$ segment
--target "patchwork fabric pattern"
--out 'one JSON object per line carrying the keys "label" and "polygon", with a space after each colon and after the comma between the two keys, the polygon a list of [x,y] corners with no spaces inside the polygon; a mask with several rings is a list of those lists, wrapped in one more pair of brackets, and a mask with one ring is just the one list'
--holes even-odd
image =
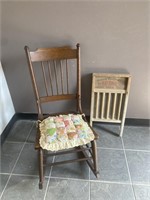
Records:
{"label": "patchwork fabric pattern", "polygon": [[78,115],[70,114],[68,115],[61,115],[54,117],[49,117],[42,121],[39,125],[40,130],[41,134],[40,140],[40,144],[43,149],[54,151],[71,148],[77,146],[86,144],[93,140],[94,140],[94,135],[91,129],[87,123],[82,119],[82,115],[76,114]]}

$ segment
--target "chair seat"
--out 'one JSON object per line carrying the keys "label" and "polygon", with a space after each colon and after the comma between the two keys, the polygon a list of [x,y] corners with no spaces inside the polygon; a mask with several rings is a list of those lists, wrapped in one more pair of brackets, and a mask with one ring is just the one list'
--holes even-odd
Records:
{"label": "chair seat", "polygon": [[93,132],[89,126],[88,123],[83,120],[82,115],[78,114],[67,114],[69,115],[65,115],[53,116],[49,117],[40,122],[39,127],[41,133],[40,140],[40,146],[44,149],[52,151],[56,151],[60,150],[67,149],[86,144],[95,139]]}

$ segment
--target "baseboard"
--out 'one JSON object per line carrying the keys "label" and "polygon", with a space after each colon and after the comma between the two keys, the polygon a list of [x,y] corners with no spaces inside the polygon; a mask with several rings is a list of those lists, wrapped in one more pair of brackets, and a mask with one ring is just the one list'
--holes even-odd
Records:
{"label": "baseboard", "polygon": [[[38,117],[37,113],[16,113],[12,118],[8,124],[5,128],[0,137],[1,139],[1,144],[3,144],[3,143],[8,135],[9,135],[10,131],[14,124],[17,120],[37,120],[38,118]],[[142,126],[149,127],[150,125],[150,119],[142,119],[130,118],[126,118],[125,123],[126,126]],[[88,121],[90,118],[88,115],[87,117]],[[97,123],[102,123],[100,122],[94,122]]]}
{"label": "baseboard", "polygon": [[38,120],[38,114],[36,113],[16,113],[16,114],[18,118],[18,119],[29,120]]}
{"label": "baseboard", "polygon": [[19,119],[17,114],[14,114],[13,116],[5,128],[0,136],[0,140],[2,145],[3,143],[10,132],[10,131],[12,128],[15,122]]}
{"label": "baseboard", "polygon": [[9,122],[5,128],[0,136],[1,145],[2,144],[3,144],[8,135],[9,135],[10,131],[17,120],[37,120],[38,118],[38,117],[37,113],[15,113],[14,115]]}
{"label": "baseboard", "polygon": [[142,119],[130,118],[126,118],[125,121],[125,125],[130,126],[144,126],[149,127],[150,125],[150,119]]}
{"label": "baseboard", "polygon": [[[142,119],[130,118],[126,118],[125,121],[125,125],[128,126],[144,126],[149,127],[150,125],[150,119]],[[107,124],[105,123],[109,124],[115,124],[117,123],[105,122],[93,122],[96,123]],[[86,117],[89,122],[90,120],[90,116],[88,116]]]}
{"label": "baseboard", "polygon": [[[125,121],[125,125],[130,126],[148,126],[149,128],[150,124],[150,119],[142,119],[130,118],[126,118]],[[19,119],[32,120],[37,120],[38,118],[38,117],[37,113],[19,113],[17,114]],[[88,121],[90,120],[90,116],[86,116],[86,117]]]}

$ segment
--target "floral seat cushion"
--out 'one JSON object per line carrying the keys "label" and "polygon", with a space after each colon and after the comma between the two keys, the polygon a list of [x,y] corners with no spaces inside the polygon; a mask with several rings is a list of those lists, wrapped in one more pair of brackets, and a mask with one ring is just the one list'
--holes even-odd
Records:
{"label": "floral seat cushion", "polygon": [[78,115],[70,114],[68,115],[61,115],[53,117],[49,117],[42,121],[39,125],[40,130],[41,134],[40,141],[40,146],[44,149],[52,151],[56,151],[64,149],[66,149],[86,144],[93,140],[94,140],[94,135],[91,129],[87,123],[82,119],[82,115],[76,114]]}

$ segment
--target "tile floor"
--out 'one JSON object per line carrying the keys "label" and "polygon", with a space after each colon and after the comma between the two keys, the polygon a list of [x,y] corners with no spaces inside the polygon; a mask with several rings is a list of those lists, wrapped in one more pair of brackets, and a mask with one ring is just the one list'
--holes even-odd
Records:
{"label": "tile floor", "polygon": [[[150,131],[148,127],[143,127],[125,126],[123,138],[118,137],[119,127],[118,125],[109,125],[97,123],[94,126],[95,130],[100,134],[100,138],[97,144],[100,176],[97,180],[91,172],[85,163],[68,164],[51,168],[46,170],[46,177],[43,190],[38,190],[38,172],[37,153],[34,149],[34,145],[33,143],[36,131],[35,126],[35,121],[20,120],[16,122],[5,142],[2,146],[1,157],[0,181],[1,185],[0,190],[0,199],[5,200],[61,200],[150,200]],[[59,155],[52,160],[60,160]]]}

